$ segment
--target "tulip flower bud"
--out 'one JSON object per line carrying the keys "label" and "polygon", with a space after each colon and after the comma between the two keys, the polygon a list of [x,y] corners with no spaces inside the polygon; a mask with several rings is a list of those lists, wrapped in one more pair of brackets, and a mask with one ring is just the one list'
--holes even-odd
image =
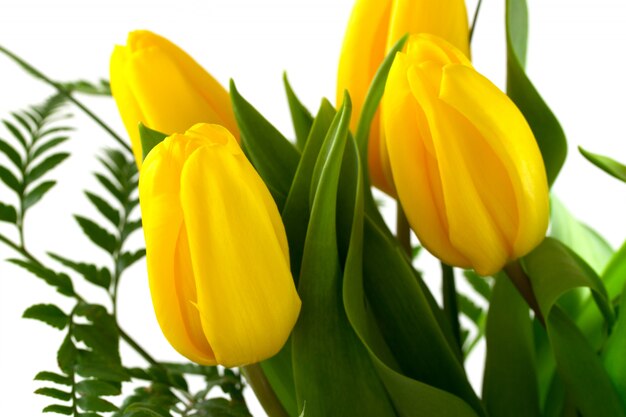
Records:
{"label": "tulip flower bud", "polygon": [[[337,84],[337,103],[341,102],[345,90],[349,91],[353,105],[353,115],[350,128],[355,129],[370,85],[378,69],[391,47],[403,36],[408,33],[431,33],[447,40],[469,56],[469,42],[467,13],[464,0],[356,0],[345,35],[339,64]],[[378,112],[372,121],[369,139],[368,154],[368,162],[370,177],[373,185],[391,195],[395,195],[386,153],[385,142],[381,137],[383,133],[380,123],[380,115]]]}
{"label": "tulip flower bud", "polygon": [[508,262],[526,254],[542,241],[547,228],[549,208],[547,179],[541,154],[530,127],[515,104],[491,82],[476,71],[462,52],[442,39],[429,35],[410,37],[406,53],[398,53],[389,74],[384,95],[384,124],[389,158],[399,199],[413,229],[423,245],[433,254],[448,264],[475,269],[480,275],[489,275],[498,271]]}
{"label": "tulip flower bud", "polygon": [[219,125],[197,124],[184,134],[174,134],[155,147],[146,158],[140,174],[139,193],[146,244],[148,272],[152,299],[157,319],[166,338],[178,352],[195,362],[208,365],[240,366],[261,361],[276,354],[285,343],[297,319],[301,304],[289,269],[289,252],[285,231],[277,208],[267,188],[245,156],[233,136]]}
{"label": "tulip flower bud", "polygon": [[149,31],[141,30],[128,33],[127,46],[116,46],[112,55],[110,65],[110,80],[112,93],[129,135],[138,167],[142,165],[142,150],[138,127],[139,121],[153,129],[168,134],[185,131],[196,123],[203,122],[221,124],[238,136],[237,127],[229,96],[225,89],[193,59],[177,46],[166,39]]}

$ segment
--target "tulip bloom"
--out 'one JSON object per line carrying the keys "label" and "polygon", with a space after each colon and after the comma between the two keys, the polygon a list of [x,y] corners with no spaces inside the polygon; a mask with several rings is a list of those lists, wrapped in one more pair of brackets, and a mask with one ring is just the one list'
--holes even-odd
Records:
{"label": "tulip bloom", "polygon": [[285,231],[277,208],[267,188],[245,156],[233,136],[219,125],[197,124],[184,134],[174,134],[155,147],[148,155],[141,170],[139,191],[146,245],[149,282],[155,313],[165,337],[178,352],[195,362],[208,365],[238,366],[257,362],[272,356],[284,345],[297,319],[301,304],[289,269],[289,253]]}
{"label": "tulip bloom", "polygon": [[153,129],[168,134],[185,131],[196,123],[203,122],[221,124],[238,136],[237,126],[228,93],[222,86],[193,59],[177,46],[166,39],[149,31],[142,30],[129,33],[126,46],[116,46],[112,55],[110,65],[110,80],[112,93],[129,135],[138,167],[142,165],[142,150],[138,127],[139,121]]}
{"label": "tulip bloom", "polygon": [[[408,33],[430,33],[444,38],[469,56],[469,42],[467,14],[464,0],[356,0],[345,35],[339,64],[337,84],[337,103],[341,102],[345,89],[350,92],[354,111],[351,128],[356,128],[368,89],[380,65],[390,49],[401,37]],[[368,159],[370,178],[373,185],[391,195],[395,194],[393,187],[384,141],[381,137],[380,113],[377,113],[372,121],[369,138]]]}
{"label": "tulip bloom", "polygon": [[547,228],[549,208],[547,179],[541,154],[530,127],[515,104],[491,82],[476,71],[462,52],[440,38],[428,35],[410,37],[407,53],[398,53],[388,76],[384,99],[384,124],[391,168],[399,199],[413,229],[424,246],[433,254],[449,264],[466,268],[473,267],[480,275],[489,275],[498,271],[508,262],[526,254],[542,241]]}

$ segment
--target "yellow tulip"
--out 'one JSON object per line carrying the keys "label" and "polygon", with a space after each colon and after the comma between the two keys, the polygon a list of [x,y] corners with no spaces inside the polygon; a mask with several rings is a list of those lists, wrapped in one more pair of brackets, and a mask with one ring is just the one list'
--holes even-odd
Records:
{"label": "yellow tulip", "polygon": [[515,104],[491,82],[476,71],[462,52],[440,38],[428,35],[410,37],[406,53],[398,53],[389,74],[384,95],[384,123],[388,153],[398,196],[413,229],[423,245],[432,253],[448,264],[475,269],[480,275],[489,275],[498,271],[508,262],[526,254],[542,241],[548,225],[548,186],[542,157],[530,127]]}
{"label": "yellow tulip", "polygon": [[[401,37],[408,33],[430,33],[446,39],[469,56],[469,46],[467,14],[464,0],[356,0],[345,36],[339,63],[337,85],[337,103],[341,102],[345,90],[349,91],[353,105],[352,130],[356,128],[368,89],[380,65],[390,49]],[[382,133],[379,111],[372,121],[369,139],[368,158],[370,177],[373,185],[391,195],[395,195],[385,147],[385,141],[381,137]]]}
{"label": "yellow tulip", "polygon": [[222,126],[198,123],[184,134],[174,134],[155,147],[146,158],[140,174],[139,192],[146,246],[148,271],[152,299],[157,319],[166,338],[178,352],[197,363],[209,365],[239,366],[257,362],[272,356],[284,345],[297,319],[301,304],[289,269],[289,253],[285,231],[277,208],[266,186],[247,159],[233,136]]}
{"label": "yellow tulip", "polygon": [[129,135],[138,167],[142,165],[142,150],[138,128],[139,121],[151,128],[169,135],[178,132],[183,132],[198,122],[217,123],[226,127],[238,137],[237,126],[228,93],[223,87],[192,58],[177,46],[166,39],[149,31],[142,30],[129,33],[126,46],[116,46],[110,60],[110,80],[112,93]]}

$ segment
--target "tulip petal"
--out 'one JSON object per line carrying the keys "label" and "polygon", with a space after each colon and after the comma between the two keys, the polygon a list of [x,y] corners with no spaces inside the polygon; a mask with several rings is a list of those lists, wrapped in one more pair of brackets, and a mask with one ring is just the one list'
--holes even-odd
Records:
{"label": "tulip petal", "polygon": [[399,39],[407,33],[426,33],[435,35],[445,39],[469,57],[469,37],[467,13],[464,0],[439,0],[435,1],[395,0],[392,12],[387,41],[388,49]]}
{"label": "tulip petal", "polygon": [[198,313],[195,306],[197,299],[189,252],[186,241],[182,210],[179,201],[180,185],[179,178],[186,152],[190,150],[177,136],[167,139],[155,147],[146,159],[141,173],[139,189],[141,203],[143,227],[146,240],[147,263],[151,294],[157,319],[165,336],[173,347],[180,353],[195,362],[208,365],[216,363],[212,350],[203,334]]}
{"label": "tulip petal", "polygon": [[468,163],[466,152],[470,148],[466,142],[480,140],[475,130],[444,103],[433,92],[433,86],[429,85],[430,77],[420,68],[413,66],[408,73],[408,80],[415,99],[423,111],[429,126],[438,164],[449,231],[449,238],[452,245],[468,259],[479,274],[485,275],[497,272],[506,262],[509,256],[506,239],[493,220],[489,209],[485,205],[477,188],[475,168]]}
{"label": "tulip petal", "polygon": [[541,154],[531,130],[523,116],[511,100],[486,78],[469,68],[458,65],[451,65],[444,68],[441,89],[441,99],[455,109],[473,124],[504,166],[512,183],[518,215],[517,232],[513,241],[513,259],[525,255],[543,239],[547,228],[549,208],[547,179]]}
{"label": "tulip petal", "polygon": [[[225,366],[234,366],[256,362],[276,354],[286,341],[298,316],[300,304],[291,276],[287,259],[276,254],[285,252],[284,241],[276,235],[276,223],[268,217],[267,203],[271,197],[266,187],[258,188],[250,185],[261,180],[241,151],[233,153],[233,148],[218,144],[200,147],[186,160],[181,177],[181,198],[194,272],[197,278],[198,304],[203,329],[219,363]],[[230,141],[236,146],[235,139],[231,136]],[[278,217],[275,204],[273,209]]]}
{"label": "tulip petal", "polygon": [[110,82],[112,93],[121,115],[124,124],[129,134],[131,140],[132,148],[138,168],[141,168],[143,158],[141,142],[139,132],[138,122],[145,119],[131,89],[124,78],[128,57],[128,50],[124,47],[116,46],[112,55],[110,63]]}
{"label": "tulip petal", "polygon": [[[358,0],[353,9],[344,39],[338,68],[337,89],[337,103],[341,103],[345,90],[349,91],[352,103],[354,117],[351,118],[351,130],[355,131],[360,118],[360,114],[371,83],[386,54],[386,42],[392,4],[392,0]],[[391,195],[395,194],[390,176],[390,171],[381,158],[386,154],[381,136],[381,115],[378,111],[372,119],[368,146],[368,162],[370,179],[375,186]]]}
{"label": "tulip petal", "polygon": [[219,116],[212,107],[183,75],[175,61],[163,51],[154,47],[150,47],[133,52],[129,57],[126,67],[125,76],[129,86],[141,108],[141,112],[145,117],[145,124],[149,127],[167,134],[182,133],[196,123],[219,120]]}
{"label": "tulip petal", "polygon": [[390,113],[385,117],[386,139],[394,179],[400,200],[410,224],[424,246],[432,253],[451,264],[468,267],[471,263],[449,242],[447,221],[437,162],[433,154],[431,134],[423,112],[417,105],[409,86],[407,76],[408,65],[405,54],[398,54],[390,71],[383,106]]}

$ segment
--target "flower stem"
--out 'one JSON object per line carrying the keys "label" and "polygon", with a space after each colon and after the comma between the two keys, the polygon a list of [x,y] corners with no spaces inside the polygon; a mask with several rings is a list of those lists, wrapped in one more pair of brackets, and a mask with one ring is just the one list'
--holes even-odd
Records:
{"label": "flower stem", "polygon": [[482,3],[482,0],[478,0],[478,1],[473,17],[471,27],[469,33],[469,40],[471,43],[473,36],[476,26],[478,18]]}
{"label": "flower stem", "polygon": [[529,306],[533,311],[536,317],[545,328],[545,320],[541,311],[529,278],[526,274],[518,260],[517,260],[505,266],[504,271],[516,288],[526,301]]}
{"label": "flower stem", "polygon": [[401,206],[399,200],[397,203],[396,232],[396,236],[398,241],[410,259],[413,258],[411,245],[410,240],[410,226],[407,219],[405,214]]}
{"label": "flower stem", "polygon": [[454,337],[459,347],[462,347],[457,296],[454,273],[453,267],[441,262],[442,274],[443,309],[445,315],[450,323]]}
{"label": "flower stem", "polygon": [[263,408],[269,417],[289,417],[289,416],[276,395],[268,381],[259,363],[243,366],[241,370],[246,379],[257,397]]}
{"label": "flower stem", "polygon": [[4,47],[0,46],[0,51],[16,62],[32,75],[48,84],[54,88],[85,113],[89,117],[100,126],[115,140],[124,148],[132,154],[132,150],[125,140],[109,127],[106,123],[90,110],[81,102],[72,96],[71,92],[61,85],[51,79],[27,62]]}

